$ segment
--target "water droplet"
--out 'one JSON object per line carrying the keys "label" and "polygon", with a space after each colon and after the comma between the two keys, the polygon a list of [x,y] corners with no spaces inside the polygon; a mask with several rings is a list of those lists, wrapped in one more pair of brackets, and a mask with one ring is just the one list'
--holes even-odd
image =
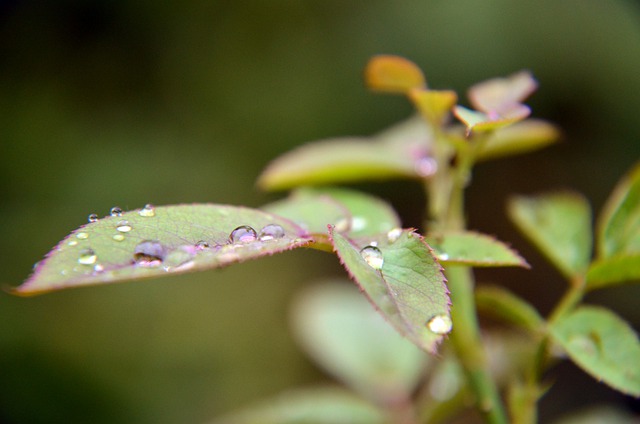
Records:
{"label": "water droplet", "polygon": [[384,262],[382,252],[377,247],[369,245],[363,248],[360,252],[361,255],[368,265],[377,270],[380,270],[382,267]]}
{"label": "water droplet", "polygon": [[88,216],[88,222],[91,223],[97,222],[99,219],[98,215],[94,213],[93,213]]}
{"label": "water droplet", "polygon": [[78,244],[78,241],[76,240],[72,240],[67,243],[69,247],[70,246],[74,246]]}
{"label": "water droplet", "polygon": [[101,264],[96,264],[94,267],[94,272],[99,273],[104,271],[105,269],[105,267]]}
{"label": "water droplet", "polygon": [[146,267],[154,267],[160,265],[165,257],[166,251],[165,247],[158,241],[147,240],[140,243],[134,248],[134,260],[136,265]]}
{"label": "water droplet", "polygon": [[76,234],[76,238],[83,240],[87,239],[89,238],[89,234],[85,232],[80,232]]}
{"label": "water droplet", "polygon": [[578,335],[570,336],[569,343],[573,346],[578,350],[589,356],[595,356],[598,352],[598,347],[596,342],[588,335]]}
{"label": "water droplet", "polygon": [[200,241],[196,242],[195,246],[197,250],[202,250],[207,249],[210,247],[209,243],[203,240],[198,240]]}
{"label": "water droplet", "polygon": [[363,217],[357,216],[356,216],[352,218],[351,225],[351,231],[355,232],[360,231],[366,228],[367,224],[367,219]]}
{"label": "water droplet", "polygon": [[122,216],[123,212],[123,211],[120,207],[116,206],[115,206],[111,208],[110,213],[111,216],[115,216],[119,217]]}
{"label": "water droplet", "polygon": [[285,233],[284,229],[280,225],[274,224],[269,224],[262,228],[259,234],[259,239],[262,241],[266,241],[275,239],[279,239],[284,237]]}
{"label": "water droplet", "polygon": [[78,259],[78,263],[80,264],[87,265],[94,265],[97,260],[97,256],[93,250],[91,249],[83,249],[80,253],[80,255]]}
{"label": "water droplet", "polygon": [[449,260],[449,255],[445,253],[440,253],[442,254],[437,255],[438,259],[445,261]]}
{"label": "water droplet", "polygon": [[438,167],[437,162],[433,157],[429,156],[425,156],[417,160],[415,164],[415,170],[418,175],[422,177],[429,177],[433,175],[437,172]]}
{"label": "water droplet", "polygon": [[257,236],[256,231],[252,227],[248,226],[239,226],[231,232],[229,239],[229,243],[250,243],[256,240]]}
{"label": "water droplet", "polygon": [[378,246],[378,242],[376,241],[371,241],[369,245],[372,246],[376,247]]}
{"label": "water droplet", "polygon": [[138,212],[140,216],[145,217],[154,217],[155,215],[155,207],[151,204],[147,204]]}
{"label": "water droplet", "polygon": [[124,233],[128,232],[132,230],[132,226],[130,225],[128,221],[125,220],[123,221],[118,222],[117,227],[116,226],[117,231]]}
{"label": "water droplet", "polygon": [[122,234],[116,234],[112,236],[113,240],[120,242],[124,240],[125,240],[125,236]]}
{"label": "water droplet", "polygon": [[443,314],[438,314],[440,315],[436,315],[429,320],[426,325],[429,330],[436,334],[441,335],[449,333],[452,329],[452,322],[451,318],[447,315]]}
{"label": "water droplet", "polygon": [[335,230],[341,233],[348,231],[350,227],[350,223],[348,219],[343,217],[338,220],[335,225]]}
{"label": "water droplet", "polygon": [[400,228],[394,228],[387,233],[387,238],[389,243],[393,243],[399,239],[402,234],[402,229]]}

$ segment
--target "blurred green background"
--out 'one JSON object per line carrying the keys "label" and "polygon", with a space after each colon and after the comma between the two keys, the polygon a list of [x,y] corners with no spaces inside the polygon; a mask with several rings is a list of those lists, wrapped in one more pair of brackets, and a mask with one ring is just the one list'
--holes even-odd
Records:
{"label": "blurred green background", "polygon": [[[640,105],[640,7],[632,1],[567,0],[509,1],[268,1],[241,2],[185,0],[181,2],[60,0],[45,2],[6,0],[0,2],[0,261],[1,284],[16,285],[28,276],[31,266],[90,213],[107,214],[110,207],[137,208],[147,203],[214,202],[257,206],[280,196],[258,192],[253,181],[270,159],[306,141],[333,136],[372,134],[412,113],[404,99],[371,94],[362,87],[362,68],[370,56],[381,53],[402,54],[422,66],[432,87],[464,90],[474,82],[528,68],[542,85],[530,101],[535,115],[558,123],[564,130],[564,142],[545,151],[479,166],[469,196],[470,226],[510,241],[532,262],[534,272],[503,270],[480,273],[480,280],[501,282],[548,311],[563,290],[565,284],[507,223],[503,207],[508,193],[531,193],[550,188],[574,188],[586,194],[598,211],[614,183],[640,156],[640,127],[636,118]],[[327,380],[296,348],[288,329],[288,305],[298,289],[316,278],[343,274],[332,256],[317,252],[299,251],[218,271],[168,278],[155,281],[73,290],[25,299],[0,294],[0,423],[196,423],[291,387]],[[568,364],[553,371],[559,381],[542,402],[542,423],[572,408],[606,400],[630,406],[630,401],[590,379]],[[393,182],[358,186],[393,201],[409,226],[420,226],[424,199],[417,183]],[[639,329],[638,288],[629,286],[589,296],[589,302],[612,304]]]}

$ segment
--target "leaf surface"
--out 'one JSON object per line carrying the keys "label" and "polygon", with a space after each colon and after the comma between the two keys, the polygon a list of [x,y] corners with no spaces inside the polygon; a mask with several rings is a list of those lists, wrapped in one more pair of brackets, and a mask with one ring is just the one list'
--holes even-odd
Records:
{"label": "leaf surface", "polygon": [[496,286],[481,286],[476,289],[475,294],[478,309],[485,313],[496,316],[521,327],[535,332],[540,331],[544,324],[544,320],[533,306],[528,302],[502,287]]}
{"label": "leaf surface", "polygon": [[386,424],[387,420],[382,412],[374,406],[358,397],[342,389],[329,387],[303,389],[282,393],[280,396],[213,421],[211,424],[364,424]]}
{"label": "leaf surface", "polygon": [[519,104],[537,89],[537,83],[529,71],[520,71],[505,78],[501,77],[487,80],[474,85],[468,90],[468,96],[472,106],[476,109],[487,113],[494,112],[501,114],[506,110],[511,109],[514,104]]}
{"label": "leaf surface", "polygon": [[385,404],[392,404],[408,400],[422,377],[427,357],[421,350],[398,334],[373,308],[351,283],[342,281],[338,282],[327,281],[307,289],[296,301],[293,313],[293,322],[296,338],[307,353],[319,364],[330,373],[367,398]]}
{"label": "leaf surface", "polygon": [[422,88],[426,87],[426,82],[423,74],[420,68],[412,62],[402,57],[390,55],[378,55],[370,59],[365,68],[365,82],[370,89],[387,92],[403,94],[414,88]]}
{"label": "leaf surface", "polygon": [[590,260],[592,245],[591,215],[590,208],[586,200],[580,195],[569,192],[561,192],[529,197],[516,197],[511,199],[508,205],[508,212],[510,217],[524,235],[528,237],[549,260],[566,276],[570,278],[585,272]]}
{"label": "leaf surface", "polygon": [[527,262],[516,252],[505,244],[488,235],[467,231],[463,232],[447,232],[434,235],[428,235],[426,238],[427,243],[434,249],[436,256],[441,263],[450,264],[456,264],[480,267],[490,267],[515,266],[528,267]]}
{"label": "leaf surface", "polygon": [[603,259],[596,260],[590,266],[587,273],[587,289],[595,289],[627,282],[640,281],[640,253],[635,254],[622,254]]}
{"label": "leaf surface", "polygon": [[597,379],[624,393],[640,397],[640,343],[635,332],[626,322],[609,310],[601,307],[583,306],[553,323],[550,327],[550,332],[554,340],[562,346],[573,361],[587,372]]}
{"label": "leaf surface", "polygon": [[557,141],[560,136],[560,131],[553,125],[545,121],[534,119],[527,119],[496,131],[489,137],[477,157],[478,160],[488,160],[537,150],[547,146]]}
{"label": "leaf surface", "polygon": [[385,234],[377,239],[377,245],[373,251],[379,251],[379,255],[371,255],[372,247],[349,240],[332,229],[331,234],[334,247],[341,261],[351,276],[366,294],[369,299],[385,318],[402,334],[423,350],[433,352],[437,344],[451,329],[451,320],[449,312],[449,298],[442,269],[421,236],[407,229],[388,238]]}
{"label": "leaf surface", "polygon": [[[152,215],[144,210],[126,212],[119,216],[110,216],[85,225],[74,231],[57,245],[36,267],[31,277],[23,284],[14,290],[15,294],[28,295],[60,289],[87,285],[111,283],[221,267],[231,264],[307,245],[313,240],[305,230],[288,220],[269,213],[248,208],[213,204],[194,204],[158,207],[152,210]],[[230,241],[231,232],[238,226],[250,226],[256,233],[243,229],[235,234],[243,239],[234,243]],[[261,234],[262,229],[273,236]]]}
{"label": "leaf surface", "polygon": [[640,164],[637,164],[628,175],[623,178],[614,190],[605,207],[598,225],[598,257],[605,258],[621,253],[640,253]]}
{"label": "leaf surface", "polygon": [[259,177],[258,184],[264,190],[279,190],[308,185],[321,185],[368,180],[378,180],[388,178],[423,178],[429,175],[424,175],[422,163],[426,160],[431,160],[430,155],[432,140],[429,129],[421,118],[415,116],[373,137],[350,137],[320,140],[299,147],[283,155],[271,162]]}

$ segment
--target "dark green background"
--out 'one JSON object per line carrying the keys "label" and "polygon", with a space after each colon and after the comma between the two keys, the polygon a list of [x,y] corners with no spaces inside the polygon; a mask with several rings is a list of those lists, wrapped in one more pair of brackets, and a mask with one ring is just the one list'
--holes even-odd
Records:
{"label": "dark green background", "polygon": [[[258,206],[277,197],[257,191],[253,181],[270,159],[304,142],[329,136],[370,134],[412,113],[404,99],[371,94],[362,87],[362,68],[370,56],[381,53],[402,54],[422,66],[432,87],[456,89],[461,95],[471,83],[526,68],[532,70],[542,87],[530,100],[535,116],[558,122],[564,130],[564,142],[543,152],[479,166],[469,197],[471,226],[510,241],[530,260],[535,270],[483,272],[480,279],[501,282],[529,298],[546,313],[561,293],[564,283],[506,222],[503,206],[508,193],[531,193],[550,188],[574,188],[586,194],[598,211],[616,180],[640,157],[638,115],[640,108],[640,10],[634,2],[585,0],[557,1],[301,1],[61,1],[2,1],[0,7],[0,284],[15,285],[25,279],[35,261],[93,212],[105,215],[112,205],[135,209],[147,203],[214,202]],[[146,282],[73,290],[25,300],[0,294],[0,423],[197,423],[288,387],[313,383],[322,377],[297,350],[288,332],[287,305],[306,280],[342,274],[333,257],[317,252],[299,251],[223,270]],[[542,402],[542,422],[572,408],[609,400],[623,404],[626,400],[567,365],[552,373],[559,381]],[[396,182],[358,186],[393,201],[408,225],[420,225],[423,198],[417,183]],[[622,316],[638,324],[637,287],[622,287],[587,299],[617,305]]]}

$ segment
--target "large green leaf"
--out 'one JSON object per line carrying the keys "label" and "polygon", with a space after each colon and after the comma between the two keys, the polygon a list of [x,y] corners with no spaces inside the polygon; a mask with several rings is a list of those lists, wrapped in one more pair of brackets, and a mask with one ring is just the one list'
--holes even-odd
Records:
{"label": "large green leaf", "polygon": [[417,116],[395,126],[374,137],[353,137],[329,139],[310,143],[286,153],[275,160],[267,167],[258,179],[258,185],[263,189],[278,190],[307,185],[323,185],[327,184],[398,177],[413,178],[423,178],[436,171],[433,159],[429,156],[431,141],[430,131],[424,121]]}
{"label": "large green leaf", "polygon": [[614,190],[605,207],[599,221],[598,230],[598,257],[605,258],[621,253],[640,253],[640,163],[627,175],[623,178]]}
{"label": "large green leaf", "polygon": [[[80,227],[63,240],[36,266],[33,274],[25,283],[15,289],[16,294],[28,295],[65,288],[154,277],[221,267],[234,263],[280,252],[309,244],[312,240],[304,229],[288,220],[262,211],[241,207],[210,204],[193,204],[141,209],[124,213],[115,212],[110,216]],[[234,233],[235,241],[230,238],[235,228],[245,226]]]}
{"label": "large green leaf", "polygon": [[532,197],[516,197],[511,199],[508,205],[508,214],[518,227],[565,276],[572,278],[585,272],[590,260],[592,245],[591,216],[590,208],[586,200],[580,195],[569,192],[561,192],[541,195]]}
{"label": "large green leaf", "polygon": [[308,354],[326,370],[363,395],[377,402],[389,404],[408,400],[422,377],[427,356],[413,344],[399,335],[374,309],[358,291],[354,285],[343,281],[339,282],[327,281],[307,289],[295,304],[293,322],[296,338]]}
{"label": "large green leaf", "polygon": [[392,230],[389,234],[375,238],[375,244],[365,245],[361,242],[354,242],[332,229],[331,234],[335,250],[351,276],[366,294],[369,299],[389,322],[402,334],[425,351],[433,352],[437,344],[452,327],[449,311],[449,297],[441,267],[432,254],[430,249],[421,236],[409,230],[399,231]]}
{"label": "large green leaf", "polygon": [[440,233],[436,235],[429,235],[425,238],[428,243],[434,250],[439,261],[446,264],[458,264],[470,266],[483,267],[517,266],[528,267],[527,262],[516,252],[503,243],[490,236],[470,231],[450,232]]}
{"label": "large green leaf", "polygon": [[213,421],[211,424],[383,424],[388,423],[383,412],[372,405],[342,389],[327,387],[292,391],[286,392],[273,399]]}
{"label": "large green leaf", "polygon": [[570,313],[551,325],[549,329],[554,340],[564,348],[572,360],[595,378],[624,393],[640,397],[640,343],[635,332],[626,322],[609,310],[601,307],[583,306]]}
{"label": "large green leaf", "polygon": [[640,253],[634,254],[622,254],[603,259],[596,260],[591,264],[587,273],[587,289],[594,289],[627,282],[640,281]]}

